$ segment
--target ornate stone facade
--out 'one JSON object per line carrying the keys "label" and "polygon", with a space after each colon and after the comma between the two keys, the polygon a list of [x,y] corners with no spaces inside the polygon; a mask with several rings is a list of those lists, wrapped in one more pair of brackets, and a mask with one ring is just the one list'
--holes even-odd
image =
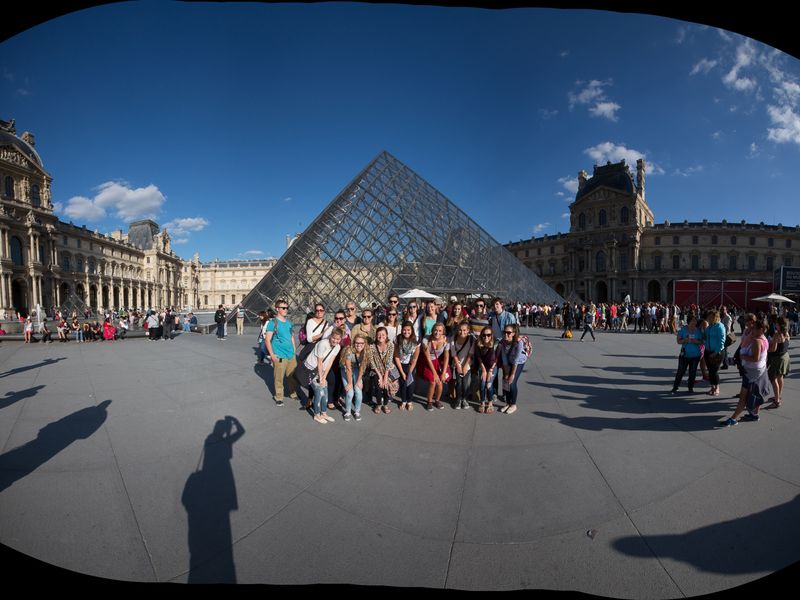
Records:
{"label": "ornate stone facade", "polygon": [[[132,222],[128,234],[119,231],[107,236],[60,220],[54,215],[51,194],[52,177],[46,172],[34,145],[34,136],[27,132],[17,137],[14,122],[0,121],[0,307],[6,312],[31,313],[38,304],[46,310],[58,306],[89,306],[97,310],[181,306],[192,293],[197,298],[197,275],[200,260],[184,261],[171,250],[169,233],[151,221]],[[150,234],[143,238],[132,235],[143,230]]]}
{"label": "ornate stone facade", "polygon": [[645,162],[638,160],[636,181],[625,162],[595,167],[591,178],[582,170],[578,176],[579,187],[575,200],[570,206],[570,233],[545,236],[508,244],[507,248],[565,298],[571,295],[598,302],[619,301],[629,294],[633,301],[672,301],[674,280],[682,279],[753,280],[772,281],[773,271],[782,266],[800,266],[800,226],[792,226],[704,221],[655,224],[654,214],[645,200]]}
{"label": "ornate stone facade", "polygon": [[199,300],[197,306],[203,310],[216,310],[219,304],[223,304],[228,308],[234,306],[239,302],[251,291],[273,266],[277,259],[271,258],[266,259],[215,261],[201,264],[199,271]]}

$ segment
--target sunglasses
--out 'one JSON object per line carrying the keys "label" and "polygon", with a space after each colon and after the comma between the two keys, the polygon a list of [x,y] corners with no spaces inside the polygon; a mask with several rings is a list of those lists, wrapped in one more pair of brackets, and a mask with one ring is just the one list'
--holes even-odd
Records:
{"label": "sunglasses", "polygon": [[335,317],[334,320],[336,321],[345,320],[345,317]]}
{"label": "sunglasses", "polygon": [[417,305],[409,305],[408,308],[411,309],[417,309]]}
{"label": "sunglasses", "polygon": [[505,331],[504,334],[507,335],[512,335],[515,333],[512,331]]}
{"label": "sunglasses", "polygon": [[394,304],[396,304],[400,301],[396,300],[389,300],[389,303]]}
{"label": "sunglasses", "polygon": [[392,312],[388,313],[388,316],[396,316],[399,314],[396,312]]}
{"label": "sunglasses", "polygon": [[372,317],[372,315],[362,315],[362,318],[365,319],[371,319]]}
{"label": "sunglasses", "polygon": [[322,312],[324,313],[325,312],[324,309],[315,309],[315,312],[319,313]]}
{"label": "sunglasses", "polygon": [[347,307],[347,310],[350,311],[354,311],[357,309],[354,307]]}
{"label": "sunglasses", "polygon": [[287,306],[278,306],[280,307],[276,307],[280,310],[288,310],[289,307]]}
{"label": "sunglasses", "polygon": [[492,334],[490,333],[488,334],[481,334],[481,337],[492,337]]}

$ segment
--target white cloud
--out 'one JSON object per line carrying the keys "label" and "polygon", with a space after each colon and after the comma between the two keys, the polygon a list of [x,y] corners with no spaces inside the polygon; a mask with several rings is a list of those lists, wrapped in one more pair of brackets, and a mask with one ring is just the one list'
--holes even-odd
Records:
{"label": "white cloud", "polygon": [[562,218],[563,219],[569,219],[570,217],[570,213],[568,212],[564,213],[563,212],[561,216]]}
{"label": "white cloud", "polygon": [[538,113],[540,117],[544,120],[548,120],[558,115],[559,110],[539,109]]}
{"label": "white cloud", "polygon": [[534,226],[532,231],[535,234],[539,233],[543,231],[551,226],[551,223],[547,222],[548,223],[541,223]]}
{"label": "white cloud", "polygon": [[761,148],[754,142],[750,144],[748,159],[756,158],[761,155]]}
{"label": "white cloud", "polygon": [[565,195],[565,193],[560,191],[555,194],[560,197],[564,197]]}
{"label": "white cloud", "polygon": [[789,105],[780,107],[774,106],[768,106],[768,114],[772,122],[777,127],[768,128],[768,139],[778,143],[785,143],[792,142],[800,145],[800,115]]}
{"label": "white cloud", "polygon": [[109,214],[126,222],[142,219],[156,219],[166,198],[155,185],[133,189],[123,182],[106,182],[95,188],[98,192],[93,199],[77,196],[69,199],[63,211],[70,218],[93,222],[99,221],[106,218]]}
{"label": "white cloud", "polygon": [[620,105],[614,102],[600,102],[594,107],[589,109],[589,111],[592,116],[606,118],[614,122],[619,121],[615,114],[621,107]]}
{"label": "white cloud", "polygon": [[735,64],[722,80],[725,85],[739,91],[749,91],[756,88],[757,84],[755,80],[749,77],[740,76],[740,71],[746,69],[751,66],[757,55],[755,48],[748,38],[739,45],[736,51],[736,57]]}
{"label": "white cloud", "polygon": [[685,169],[676,169],[673,174],[678,176],[685,177],[689,177],[696,174],[704,171],[704,167],[701,165],[696,165],[698,166],[689,167]]}
{"label": "white cloud", "polygon": [[723,137],[723,132],[719,130],[714,132],[711,135],[712,139],[717,140],[721,139],[722,135]]}
{"label": "white cloud", "polygon": [[27,97],[33,94],[30,90],[24,88],[20,88],[18,89],[17,90],[17,94],[24,97]]}
{"label": "white cloud", "polygon": [[171,243],[174,244],[184,244],[188,242],[190,240],[187,238],[179,238],[175,239],[171,239]]}
{"label": "white cloud", "polygon": [[724,30],[720,29],[717,29],[718,34],[726,41],[729,42],[733,41],[733,36],[728,33]]}
{"label": "white cloud", "polygon": [[259,256],[264,255],[264,252],[259,250],[249,250],[243,253],[246,256]]}
{"label": "white cloud", "polygon": [[558,181],[562,186],[574,195],[578,190],[578,182],[577,177],[568,177],[561,177]]}
{"label": "white cloud", "polygon": [[289,203],[288,202],[292,201],[292,197],[287,197],[283,199],[284,204],[285,203]]}
{"label": "white cloud", "polygon": [[704,58],[695,64],[690,73],[693,76],[701,72],[705,75],[719,63],[715,60],[709,60]]}
{"label": "white cloud", "polygon": [[685,41],[687,33],[687,26],[680,26],[678,29],[675,40],[675,44],[681,45]]}
{"label": "white cloud", "polygon": [[54,212],[62,212],[63,210],[63,203],[59,202],[54,202],[53,204],[53,208]]}
{"label": "white cloud", "polygon": [[569,50],[565,50],[561,52],[560,52],[559,56],[562,58],[566,58],[570,53],[570,51]]}
{"label": "white cloud", "polygon": [[655,163],[647,161],[645,154],[637,150],[627,148],[623,145],[617,145],[610,142],[605,142],[593,147],[585,149],[584,153],[594,160],[595,164],[602,165],[608,162],[617,163],[624,159],[629,167],[634,171],[636,167],[636,160],[642,158],[646,160],[646,169],[647,175],[659,175],[665,173],[664,169]]}
{"label": "white cloud", "polygon": [[[593,80],[582,90],[577,94],[569,93],[569,107],[571,111],[577,104],[586,105],[596,101],[605,100],[605,93],[602,88],[612,85],[613,81],[609,79],[606,81]],[[579,85],[584,82],[579,81],[575,83]]]}
{"label": "white cloud", "polygon": [[192,218],[182,218],[174,219],[164,224],[162,228],[170,230],[174,236],[183,236],[188,235],[189,232],[195,232],[203,230],[209,223],[207,220],[201,217],[194,217]]}
{"label": "white cloud", "polygon": [[63,209],[63,213],[68,217],[75,220],[92,222],[101,220],[106,217],[106,212],[103,208],[96,205],[91,199],[85,197],[77,196],[69,199],[66,208]]}

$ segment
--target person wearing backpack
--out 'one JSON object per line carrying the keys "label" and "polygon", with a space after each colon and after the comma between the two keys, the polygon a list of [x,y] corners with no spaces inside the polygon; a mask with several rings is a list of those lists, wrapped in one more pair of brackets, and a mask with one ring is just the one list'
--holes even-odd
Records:
{"label": "person wearing backpack", "polygon": [[267,323],[265,333],[265,346],[273,364],[275,392],[274,400],[277,406],[283,406],[284,386],[284,377],[288,380],[289,396],[292,400],[298,400],[297,389],[294,373],[297,366],[295,344],[292,332],[292,322],[287,318],[288,304],[286,300],[280,299],[274,304],[278,312],[276,317]]}
{"label": "person wearing backpack", "polygon": [[518,381],[522,373],[527,357],[524,351],[524,343],[520,338],[518,325],[510,324],[503,328],[503,339],[500,343],[498,350],[503,375],[502,382],[506,406],[500,409],[500,413],[513,414],[517,409]]}
{"label": "person wearing backpack", "polygon": [[594,341],[597,341],[593,332],[593,325],[595,317],[595,307],[593,303],[586,312],[584,318],[584,330],[580,339],[581,343],[587,332],[590,333]]}

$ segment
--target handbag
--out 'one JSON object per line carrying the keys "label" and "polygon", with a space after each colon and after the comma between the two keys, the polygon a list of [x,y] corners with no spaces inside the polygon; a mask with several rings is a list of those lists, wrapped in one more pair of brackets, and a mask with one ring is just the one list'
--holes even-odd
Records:
{"label": "handbag", "polygon": [[735,332],[732,330],[727,333],[725,340],[724,345],[726,348],[735,343],[737,338]]}

